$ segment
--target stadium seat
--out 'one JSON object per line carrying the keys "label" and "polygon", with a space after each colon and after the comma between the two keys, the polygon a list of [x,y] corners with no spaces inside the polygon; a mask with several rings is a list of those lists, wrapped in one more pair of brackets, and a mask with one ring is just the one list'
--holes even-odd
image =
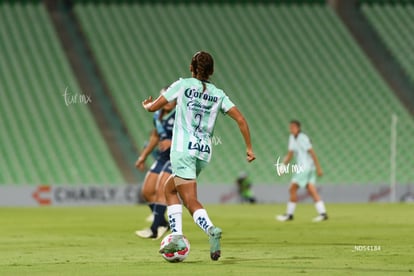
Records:
{"label": "stadium seat", "polygon": [[320,3],[288,4],[217,2],[208,4],[189,1],[172,4],[168,1],[105,3],[79,1],[75,6],[75,13],[91,47],[128,129],[138,144],[146,140],[152,126],[151,117],[140,106],[140,102],[149,95],[157,96],[159,89],[180,77],[191,76],[188,68],[192,54],[201,49],[209,51],[213,54],[216,66],[212,81],[224,90],[243,112],[250,124],[257,161],[249,165],[245,161],[245,152],[242,138],[235,123],[228,118],[219,118],[215,132],[221,142],[213,147],[214,154],[211,165],[201,176],[201,182],[215,184],[232,183],[240,171],[247,171],[255,183],[268,184],[289,182],[289,176],[278,177],[274,165],[278,156],[282,159],[287,150],[288,122],[294,118],[303,122],[303,131],[310,135],[326,175],[319,182],[325,184],[353,184],[360,183],[383,184],[389,182],[390,138],[391,114],[398,115],[398,183],[407,183],[413,179],[414,173],[407,160],[413,161],[413,157],[407,149],[414,148],[414,121],[384,82],[338,18],[329,7]]}
{"label": "stadium seat", "polygon": [[75,79],[45,8],[41,1],[11,3],[3,0],[0,4],[0,66],[1,70],[0,79],[1,100],[0,105],[0,150],[1,154],[0,163],[0,184],[32,185],[43,184],[69,185],[74,184],[116,184],[125,182],[104,141],[85,102],[81,103],[78,96],[77,103],[71,104],[65,101],[64,93],[88,95],[88,91],[82,91]]}
{"label": "stadium seat", "polygon": [[386,3],[371,1],[371,3],[362,5],[362,11],[369,21],[371,23],[393,55],[403,67],[409,75],[412,81],[414,82],[414,57],[411,50],[414,48],[414,29],[413,25],[414,11],[414,3],[410,2],[398,1]]}

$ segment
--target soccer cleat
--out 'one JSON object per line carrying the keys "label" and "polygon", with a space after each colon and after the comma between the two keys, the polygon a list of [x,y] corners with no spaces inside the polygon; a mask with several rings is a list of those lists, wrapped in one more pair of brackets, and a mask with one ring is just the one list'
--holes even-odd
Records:
{"label": "soccer cleat", "polygon": [[159,226],[157,229],[157,234],[155,238],[152,239],[156,240],[162,237],[169,229],[169,227],[167,226]]}
{"label": "soccer cleat", "polygon": [[172,253],[183,250],[187,247],[183,239],[183,235],[173,235],[173,237],[170,243],[166,244],[164,247],[160,248],[159,253],[163,254],[166,253]]}
{"label": "soccer cleat", "polygon": [[285,215],[278,215],[276,216],[276,220],[283,222],[288,221],[294,220],[293,219],[293,215],[283,214]]}
{"label": "soccer cleat", "polygon": [[312,220],[314,222],[320,222],[328,219],[328,218],[327,214],[321,214],[319,215]]}
{"label": "soccer cleat", "polygon": [[138,230],[134,233],[139,237],[144,238],[157,238],[157,235],[153,233],[151,229],[150,228],[146,228],[148,229]]}
{"label": "soccer cleat", "polygon": [[222,233],[222,231],[220,228],[212,226],[208,231],[209,235],[210,251],[210,256],[213,261],[217,261],[220,258],[221,254],[221,250],[220,241]]}

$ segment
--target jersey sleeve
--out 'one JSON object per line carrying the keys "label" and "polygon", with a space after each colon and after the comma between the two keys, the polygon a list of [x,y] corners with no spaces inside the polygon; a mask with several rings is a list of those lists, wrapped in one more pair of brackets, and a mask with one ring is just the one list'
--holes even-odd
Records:
{"label": "jersey sleeve", "polygon": [[176,81],[172,84],[168,88],[163,94],[163,95],[166,99],[169,102],[174,101],[178,97],[183,79],[181,77],[180,79]]}
{"label": "jersey sleeve", "polygon": [[307,135],[303,135],[301,143],[303,148],[307,151],[309,151],[312,147],[312,145],[308,136]]}
{"label": "jersey sleeve", "polygon": [[222,102],[221,106],[221,110],[223,113],[227,113],[231,108],[235,106],[235,104],[231,101],[227,95],[225,95]]}

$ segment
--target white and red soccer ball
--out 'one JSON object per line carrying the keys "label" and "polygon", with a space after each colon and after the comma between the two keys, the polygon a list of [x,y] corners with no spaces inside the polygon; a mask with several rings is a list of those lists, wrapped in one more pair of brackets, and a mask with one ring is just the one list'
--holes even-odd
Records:
{"label": "white and red soccer ball", "polygon": [[[161,254],[164,259],[169,262],[181,262],[185,260],[188,256],[190,251],[190,244],[188,240],[184,235],[183,239],[187,247],[182,250],[176,252],[168,253],[163,253]],[[160,247],[164,247],[165,245],[170,243],[172,239],[172,234],[168,234],[161,242]]]}

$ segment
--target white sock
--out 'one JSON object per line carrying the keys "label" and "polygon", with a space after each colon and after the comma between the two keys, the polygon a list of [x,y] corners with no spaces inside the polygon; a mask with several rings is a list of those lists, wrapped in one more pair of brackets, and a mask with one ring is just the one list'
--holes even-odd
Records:
{"label": "white sock", "polygon": [[294,202],[290,202],[290,200],[287,204],[286,214],[289,215],[293,215],[295,211],[296,205],[296,203]]}
{"label": "white sock", "polygon": [[326,214],[326,211],[325,206],[322,200],[319,201],[315,203],[315,207],[318,213],[321,214]]}
{"label": "white sock", "polygon": [[174,204],[176,205],[171,205],[167,207],[167,211],[169,224],[170,225],[171,233],[174,235],[183,235],[182,228],[182,205],[178,204]]}
{"label": "white sock", "polygon": [[207,213],[205,209],[197,209],[193,214],[193,218],[195,223],[207,234],[208,234],[208,229],[213,226],[213,224],[209,218]]}

